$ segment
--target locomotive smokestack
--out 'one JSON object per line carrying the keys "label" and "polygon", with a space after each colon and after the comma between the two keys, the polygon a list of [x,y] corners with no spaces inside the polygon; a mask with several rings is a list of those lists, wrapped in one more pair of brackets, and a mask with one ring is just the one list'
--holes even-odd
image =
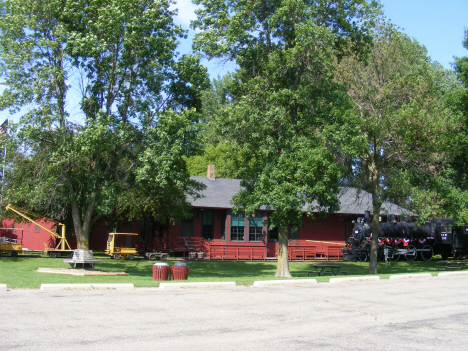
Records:
{"label": "locomotive smokestack", "polygon": [[371,222],[371,218],[370,211],[365,211],[364,218],[364,223],[369,223]]}

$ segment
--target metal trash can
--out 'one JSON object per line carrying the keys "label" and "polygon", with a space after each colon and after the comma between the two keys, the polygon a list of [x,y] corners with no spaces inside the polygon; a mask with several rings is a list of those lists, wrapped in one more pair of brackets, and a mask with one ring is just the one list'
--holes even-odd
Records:
{"label": "metal trash can", "polygon": [[176,262],[172,267],[172,272],[173,280],[187,280],[188,278],[189,267],[186,263],[180,262]]}
{"label": "metal trash can", "polygon": [[170,266],[166,263],[157,263],[153,264],[153,280],[156,281],[169,280],[170,268]]}

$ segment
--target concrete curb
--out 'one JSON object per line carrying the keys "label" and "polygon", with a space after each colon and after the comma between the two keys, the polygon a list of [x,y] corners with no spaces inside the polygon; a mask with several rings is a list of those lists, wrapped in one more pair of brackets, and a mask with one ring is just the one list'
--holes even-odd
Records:
{"label": "concrete curb", "polygon": [[293,285],[306,284],[308,285],[313,284],[317,284],[317,280],[315,279],[295,279],[293,280],[278,280],[258,281],[254,281],[253,286],[256,287],[270,286],[279,285]]}
{"label": "concrete curb", "polygon": [[460,276],[468,275],[468,271],[458,271],[456,272],[442,272],[438,273],[439,278],[440,277],[447,276],[457,276],[462,275]]}
{"label": "concrete curb", "polygon": [[134,285],[130,283],[126,284],[41,284],[40,289],[42,291],[54,291],[75,290],[134,290]]}
{"label": "concrete curb", "polygon": [[430,273],[422,273],[418,274],[408,274],[396,275],[392,275],[388,278],[391,280],[402,279],[423,278],[427,278],[432,277],[432,274]]}
{"label": "concrete curb", "polygon": [[159,288],[162,289],[168,290],[172,289],[189,288],[217,288],[236,287],[236,283],[234,282],[187,282],[185,283],[160,283]]}
{"label": "concrete curb", "polygon": [[0,292],[3,292],[7,290],[7,288],[6,284],[0,284]]}
{"label": "concrete curb", "polygon": [[355,277],[335,278],[330,278],[329,283],[342,283],[360,281],[373,281],[380,280],[380,277],[378,276],[363,276],[361,277]]}

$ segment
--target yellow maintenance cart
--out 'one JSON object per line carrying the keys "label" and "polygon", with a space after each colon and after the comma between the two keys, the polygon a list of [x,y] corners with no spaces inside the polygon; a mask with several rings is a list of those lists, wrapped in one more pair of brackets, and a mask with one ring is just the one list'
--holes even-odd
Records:
{"label": "yellow maintenance cart", "polygon": [[139,234],[135,233],[109,233],[107,244],[107,249],[105,250],[105,254],[112,257],[117,260],[122,258],[131,260],[135,258],[138,254],[136,248],[126,247],[115,247],[115,242],[118,235],[133,236]]}
{"label": "yellow maintenance cart", "polygon": [[[72,250],[66,238],[65,233],[65,225],[56,221],[52,219],[41,216],[29,211],[14,206],[9,203],[4,210],[9,210],[29,221],[50,233],[56,240],[56,247],[52,248],[46,247],[44,252],[48,255],[53,258],[59,257],[62,255],[72,257],[74,250]],[[57,227],[61,226],[61,235],[45,227],[34,220],[30,217],[40,218],[46,221],[54,223]]]}
{"label": "yellow maintenance cart", "polygon": [[17,239],[12,239],[5,237],[0,237],[0,256],[3,255],[9,255],[13,257],[17,257],[18,253],[22,251],[22,245],[17,243]]}
{"label": "yellow maintenance cart", "polygon": [[[118,235],[132,236],[140,235],[136,233],[109,233],[107,243],[107,249],[105,250],[105,254],[112,257],[117,260],[122,258],[132,260],[139,254],[136,248],[128,247],[115,247],[115,243]],[[167,260],[169,256],[167,253],[146,252],[144,255],[146,259],[154,260],[158,259],[163,260]]]}

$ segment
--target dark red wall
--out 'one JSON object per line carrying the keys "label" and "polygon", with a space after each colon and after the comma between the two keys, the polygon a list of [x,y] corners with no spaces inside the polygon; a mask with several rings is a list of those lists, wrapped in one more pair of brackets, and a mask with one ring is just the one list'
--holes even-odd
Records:
{"label": "dark red wall", "polygon": [[[346,235],[346,228],[349,227],[339,214],[329,214],[324,220],[317,215],[314,220],[304,216],[303,226],[300,230],[299,239],[300,245],[313,245],[313,241],[337,243],[345,243]],[[226,241],[221,240],[221,226],[223,219],[220,210],[214,210],[214,239],[212,242],[215,244],[226,244]],[[264,246],[265,242],[248,242],[248,225],[246,226],[245,233],[246,240],[241,242],[229,242],[230,213],[228,211],[226,221],[227,243],[231,245],[244,245],[255,246],[259,245]],[[197,238],[201,237],[202,217],[201,210],[195,208],[193,219],[193,236]],[[179,225],[171,225],[169,228],[169,236],[172,238],[179,238],[181,229]],[[266,233],[266,226],[263,231]]]}
{"label": "dark red wall", "polygon": [[[45,230],[39,227],[37,232],[35,231],[36,225],[32,223],[16,222],[11,219],[1,220],[1,225],[0,236],[13,239],[17,239],[17,243],[22,245],[24,251],[25,250],[44,251],[46,245],[49,247],[55,247],[55,238]],[[55,224],[41,220],[36,221],[41,225],[55,232]],[[13,223],[15,228],[16,229],[21,229],[23,230],[11,230]]]}

